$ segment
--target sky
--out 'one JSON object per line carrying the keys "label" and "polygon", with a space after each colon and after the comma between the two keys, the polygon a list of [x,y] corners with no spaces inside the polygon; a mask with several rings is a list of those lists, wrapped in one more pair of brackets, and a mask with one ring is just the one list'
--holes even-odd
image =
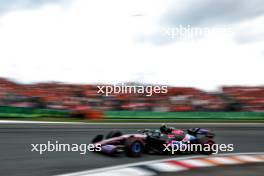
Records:
{"label": "sky", "polygon": [[[1,0],[0,5],[0,76],[24,83],[56,81],[71,83],[111,83],[138,82],[176,86],[182,86],[195,87],[207,90],[214,90],[222,86],[255,86],[264,85],[264,1],[260,0],[167,0],[49,0]],[[191,29],[199,29],[199,33],[191,32]]]}

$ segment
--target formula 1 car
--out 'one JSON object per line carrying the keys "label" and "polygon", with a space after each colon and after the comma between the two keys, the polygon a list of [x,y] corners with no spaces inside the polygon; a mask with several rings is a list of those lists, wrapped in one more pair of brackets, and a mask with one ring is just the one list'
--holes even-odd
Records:
{"label": "formula 1 car", "polygon": [[[167,127],[166,125],[162,125],[159,129],[149,129],[139,130],[134,134],[126,134],[122,135],[121,131],[112,131],[108,133],[105,137],[102,135],[97,135],[92,141],[93,144],[102,146],[100,152],[105,154],[114,155],[121,153],[126,153],[127,156],[135,157],[139,157],[142,153],[159,154],[171,154],[172,148],[173,150],[175,146],[179,148],[187,144],[200,144],[202,147],[202,149],[198,151],[191,151],[193,153],[210,154],[214,153],[210,147],[215,144],[214,139],[215,134],[206,129],[198,128],[193,128],[189,129],[185,132],[184,130],[176,129],[172,127]],[[181,152],[176,153],[190,153],[190,151]],[[202,150],[206,145],[207,150]],[[209,145],[209,151],[208,149]]]}

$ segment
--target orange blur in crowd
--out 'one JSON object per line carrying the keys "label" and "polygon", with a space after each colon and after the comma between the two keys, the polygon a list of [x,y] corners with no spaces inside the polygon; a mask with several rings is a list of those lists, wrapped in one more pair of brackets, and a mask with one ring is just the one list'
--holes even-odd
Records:
{"label": "orange blur in crowd", "polygon": [[[163,111],[167,112],[184,111],[264,111],[264,87],[222,87],[221,91],[217,92],[206,92],[195,88],[181,87],[168,87],[168,93],[164,94],[154,94],[148,97],[141,94],[111,94],[110,96],[106,96],[103,94],[97,94],[98,90],[97,85],[82,85],[66,84],[53,82],[49,83],[27,84],[19,84],[3,78],[0,78],[0,106],[31,107],[42,108],[63,109],[76,110],[81,111],[90,109],[103,111],[108,110],[126,110],[149,111]],[[99,111],[93,111],[96,115]],[[90,114],[90,116],[94,116],[94,114]]]}

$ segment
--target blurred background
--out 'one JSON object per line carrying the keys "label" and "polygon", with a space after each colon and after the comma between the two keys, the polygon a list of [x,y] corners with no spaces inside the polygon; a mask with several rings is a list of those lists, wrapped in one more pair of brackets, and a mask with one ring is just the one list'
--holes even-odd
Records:
{"label": "blurred background", "polygon": [[[115,129],[121,130],[124,135],[134,133],[139,129],[158,129],[161,123],[168,123],[178,129],[187,129],[196,127],[207,128],[215,132],[217,144],[234,144],[236,153],[254,152],[253,156],[245,156],[247,161],[255,161],[259,163],[247,164],[240,158],[229,160],[218,158],[221,166],[196,170],[196,166],[204,166],[201,161],[175,165],[176,170],[195,167],[192,173],[186,171],[186,175],[224,175],[241,176],[254,174],[263,176],[263,162],[264,130],[264,46],[264,0],[110,0],[0,0],[0,175],[42,176],[55,175],[150,160],[167,158],[172,156],[154,155],[144,155],[140,159],[124,157],[108,157],[89,152],[85,155],[80,155],[75,152],[53,152],[43,155],[31,151],[31,144],[46,144],[49,140],[67,144],[88,144],[97,134],[106,134]],[[168,86],[168,92],[157,94],[153,91],[151,96],[141,93],[122,93],[106,95],[98,92],[98,86],[113,86],[120,84],[134,86]],[[144,168],[149,172],[160,173],[161,166],[146,167],[141,163],[140,170]],[[121,175],[145,175],[131,169],[127,173],[120,171]],[[246,164],[241,166],[227,167],[221,165],[235,163]],[[176,175],[172,172],[160,175]],[[81,175],[87,175],[81,171]]]}
{"label": "blurred background", "polygon": [[[84,84],[80,85],[76,84],[66,84],[53,82],[32,84],[20,84],[7,79],[1,78],[0,81],[0,104],[1,108],[6,107],[31,108],[40,109],[67,110],[76,117],[88,118],[99,118],[103,115],[99,112],[109,111],[143,111],[166,112],[191,112],[196,111],[217,112],[237,112],[241,111],[260,112],[264,112],[264,87],[222,87],[221,90],[213,92],[205,91],[197,88],[187,87],[168,87],[168,93],[164,94],[155,94],[154,91],[152,96],[147,96],[144,94],[128,93],[124,94],[120,93],[117,94],[113,93],[107,96],[102,93],[98,93],[98,89],[97,85],[89,84]],[[127,85],[141,85],[134,83],[127,83]],[[17,111],[15,108],[9,110]],[[3,116],[7,114],[4,112]]]}
{"label": "blurred background", "polygon": [[[244,112],[263,112],[264,106],[263,65],[264,43],[264,8],[262,0],[243,1],[216,1],[204,0],[200,2],[193,0],[184,1],[180,0],[129,0],[125,2],[121,0],[101,0],[97,1],[75,0],[12,0],[0,2],[0,101],[2,116],[6,116],[8,112],[16,112],[8,115],[17,115],[26,108],[28,112],[35,108],[47,115],[44,109],[53,110],[65,110],[69,113],[82,116],[101,116],[106,111],[186,112],[225,112],[229,111]],[[169,89],[167,94],[154,94],[150,97],[140,94],[114,94],[107,96],[98,93],[97,85],[112,85],[121,83],[132,85],[166,85]],[[89,115],[85,112],[93,112]]]}

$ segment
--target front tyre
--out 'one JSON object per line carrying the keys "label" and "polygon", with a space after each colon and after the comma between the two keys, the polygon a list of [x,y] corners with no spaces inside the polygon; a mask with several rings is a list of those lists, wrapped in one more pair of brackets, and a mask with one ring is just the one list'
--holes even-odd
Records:
{"label": "front tyre", "polygon": [[99,142],[103,140],[103,135],[98,135],[94,138],[93,138],[91,142],[94,143],[95,143]]}
{"label": "front tyre", "polygon": [[141,141],[133,138],[129,138],[129,140],[128,138],[125,144],[125,149],[127,156],[134,157],[140,157],[144,150],[144,147]]}

